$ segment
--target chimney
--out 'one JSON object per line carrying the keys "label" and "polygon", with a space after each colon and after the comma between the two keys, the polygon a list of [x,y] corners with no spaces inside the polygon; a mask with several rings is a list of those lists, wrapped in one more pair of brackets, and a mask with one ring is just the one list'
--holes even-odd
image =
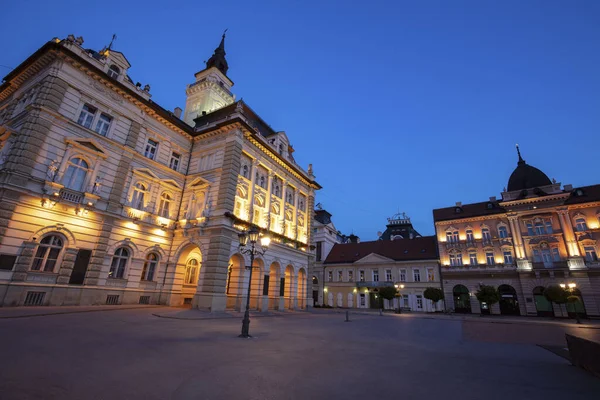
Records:
{"label": "chimney", "polygon": [[572,191],[573,189],[573,188],[572,184],[565,184],[564,187],[564,191]]}
{"label": "chimney", "polygon": [[176,107],[174,110],[174,115],[178,118],[180,118],[182,113],[182,109],[180,107]]}
{"label": "chimney", "polygon": [[456,207],[461,207],[462,206],[462,202],[456,202]]}
{"label": "chimney", "polygon": [[496,196],[492,196],[489,198],[490,202],[495,202],[496,200]]}

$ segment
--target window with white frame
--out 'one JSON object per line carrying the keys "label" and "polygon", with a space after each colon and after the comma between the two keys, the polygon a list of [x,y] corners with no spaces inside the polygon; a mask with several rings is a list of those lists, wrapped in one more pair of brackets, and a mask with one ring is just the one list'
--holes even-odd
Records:
{"label": "window with white frame", "polygon": [[121,247],[116,249],[112,259],[111,265],[108,277],[111,278],[122,279],[130,256],[130,251],[125,247]]}
{"label": "window with white frame", "polygon": [[120,72],[120,68],[113,64],[113,65],[110,66],[107,73],[110,78],[117,79],[119,76]]}
{"label": "window with white frame", "polygon": [[386,272],[386,280],[387,282],[391,282],[392,280],[392,271],[391,269],[387,269]]}
{"label": "window with white frame", "polygon": [[155,273],[159,258],[156,253],[149,253],[146,257],[143,267],[142,271],[141,280],[149,281],[153,281]]}
{"label": "window with white frame", "polygon": [[112,117],[104,113],[101,113],[96,123],[94,130],[99,134],[103,136],[106,136],[110,126],[112,119]]}
{"label": "window with white frame", "polygon": [[199,263],[200,262],[196,259],[190,259],[186,264],[186,270],[184,279],[184,283],[187,284],[195,284],[197,281],[196,277],[197,275]]}
{"label": "window with white frame", "polygon": [[533,236],[535,233],[532,222],[527,222],[526,225],[527,230],[528,234],[528,235]]}
{"label": "window with white frame", "polygon": [[91,129],[94,118],[97,111],[98,110],[94,107],[90,105],[86,104],[84,104],[79,116],[77,123],[89,129]]}
{"label": "window with white frame", "polygon": [[372,281],[374,282],[378,282],[379,280],[379,271],[376,269],[372,271]]}
{"label": "window with white frame", "polygon": [[586,221],[584,217],[577,217],[575,221],[576,225],[576,230],[580,232],[587,231],[588,229]]}
{"label": "window with white frame", "polygon": [[419,282],[421,281],[420,276],[420,270],[418,269],[413,269],[413,281],[415,282]]}
{"label": "window with white frame", "polygon": [[353,282],[354,281],[353,272],[354,271],[350,270],[348,272],[348,278],[349,282]]}
{"label": "window with white frame", "polygon": [[508,231],[506,226],[499,226],[498,229],[498,233],[500,238],[507,238],[508,236]]}
{"label": "window with white frame", "polygon": [[63,185],[67,188],[76,191],[83,191],[86,178],[87,174],[89,170],[89,166],[86,161],[79,157],[74,157],[68,161],[66,170],[62,180]]}
{"label": "window with white frame", "polygon": [[144,156],[152,160],[155,160],[157,152],[158,146],[158,142],[152,139],[148,139],[147,142],[144,153]]}
{"label": "window with white frame", "polygon": [[342,270],[338,270],[337,273],[337,278],[338,282],[342,282],[343,280],[343,272]]}
{"label": "window with white frame", "polygon": [[450,265],[453,266],[463,266],[462,253],[458,252],[452,252],[454,253],[450,253],[449,258],[450,256]]}
{"label": "window with white frame", "polygon": [[140,182],[135,184],[132,197],[131,204],[132,207],[139,210],[143,210],[145,206],[145,197],[148,192],[148,189],[146,185]]}
{"label": "window with white frame", "polygon": [[598,261],[598,257],[595,248],[592,246],[585,246],[584,248],[586,260],[590,262],[594,262]]}
{"label": "window with white frame", "polygon": [[482,228],[482,239],[485,241],[490,242],[491,240],[491,235],[489,229],[490,228]]}
{"label": "window with white frame", "polygon": [[332,271],[328,271],[328,282],[332,282],[333,280],[333,273]]}
{"label": "window with white frame", "polygon": [[487,265],[494,265],[495,263],[494,253],[492,252],[486,252],[486,261]]}
{"label": "window with white frame", "polygon": [[409,296],[407,295],[402,295],[402,307],[408,308],[409,306]]}
{"label": "window with white frame", "polygon": [[433,282],[435,281],[435,277],[434,270],[433,268],[428,268],[427,271],[427,278],[428,282]]}
{"label": "window with white frame", "polygon": [[36,251],[31,269],[32,271],[54,272],[55,267],[63,246],[63,240],[57,235],[48,235],[41,240]]}
{"label": "window with white frame", "polygon": [[170,168],[175,171],[178,171],[181,159],[181,154],[180,154],[176,152],[172,152],[169,164],[169,168]]}
{"label": "window with white frame", "polygon": [[541,221],[536,221],[534,224],[535,230],[535,234],[538,235],[542,235],[546,234],[545,228],[543,222]]}
{"label": "window with white frame", "polygon": [[471,229],[467,229],[466,232],[466,238],[467,242],[472,242],[474,241],[473,230]]}
{"label": "window with white frame", "polygon": [[417,309],[423,309],[423,299],[422,295],[416,295],[416,299]]}
{"label": "window with white frame", "polygon": [[365,280],[365,272],[364,270],[360,270],[359,273],[359,278],[360,282],[364,282]]}
{"label": "window with white frame", "polygon": [[448,242],[451,243],[458,243],[459,241],[459,234],[458,230],[451,230],[446,232],[446,237]]}
{"label": "window with white frame", "polygon": [[399,281],[402,282],[406,282],[406,269],[400,269],[399,272]]}
{"label": "window with white frame", "polygon": [[359,297],[360,299],[360,305],[361,307],[365,307],[366,305],[366,297],[364,293],[361,293]]}
{"label": "window with white frame", "polygon": [[168,193],[164,192],[161,196],[159,206],[158,215],[161,217],[165,218],[169,218],[170,216],[170,208],[172,200],[172,198]]}
{"label": "window with white frame", "polygon": [[504,263],[508,265],[513,264],[513,256],[511,251],[509,250],[504,250],[503,253]]}
{"label": "window with white frame", "polygon": [[469,261],[470,265],[477,265],[478,263],[477,257],[477,253],[475,252],[470,252],[469,255]]}

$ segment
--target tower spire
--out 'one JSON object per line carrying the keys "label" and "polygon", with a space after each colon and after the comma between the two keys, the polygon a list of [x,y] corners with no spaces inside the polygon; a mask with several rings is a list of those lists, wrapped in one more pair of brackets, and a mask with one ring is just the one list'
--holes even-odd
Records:
{"label": "tower spire", "polygon": [[206,68],[216,67],[218,69],[224,74],[226,75],[228,69],[228,65],[225,57],[226,53],[225,50],[225,39],[227,30],[226,28],[222,35],[222,37],[219,46],[215,49],[213,54],[206,63]]}
{"label": "tower spire", "polygon": [[516,143],[516,148],[518,155],[519,160],[518,161],[518,165],[525,164],[525,162],[522,157],[520,151],[519,145],[517,144]]}

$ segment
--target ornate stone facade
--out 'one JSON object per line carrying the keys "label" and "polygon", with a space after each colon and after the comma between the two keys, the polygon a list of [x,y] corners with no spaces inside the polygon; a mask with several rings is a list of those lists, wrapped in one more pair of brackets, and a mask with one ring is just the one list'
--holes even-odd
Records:
{"label": "ornate stone facade", "polygon": [[171,113],[150,100],[150,85],[134,84],[127,72],[130,65],[125,56],[109,46],[99,51],[83,48],[83,39],[70,35],[66,40],[52,39],[9,74],[0,88],[0,305],[6,305],[183,304],[214,311],[244,307],[248,284],[248,259],[238,252],[237,233],[254,225],[274,238],[267,254],[255,260],[250,305],[257,309],[303,308],[312,304],[308,294],[308,270],[313,258],[309,251],[311,236],[309,211],[314,203],[314,192],[320,188],[313,174],[296,165],[286,133],[273,131],[245,103],[235,101],[227,74],[223,39],[207,67],[196,74],[196,83],[189,86],[187,108],[182,121],[180,108]]}

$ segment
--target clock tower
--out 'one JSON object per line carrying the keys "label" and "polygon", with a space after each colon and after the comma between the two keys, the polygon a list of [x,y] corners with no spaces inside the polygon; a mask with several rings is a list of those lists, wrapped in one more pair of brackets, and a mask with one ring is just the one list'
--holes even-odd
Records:
{"label": "clock tower", "polygon": [[198,117],[216,110],[235,102],[235,95],[230,91],[234,83],[226,75],[228,69],[228,65],[225,56],[225,32],[219,45],[206,63],[206,68],[200,71],[195,74],[196,81],[192,84],[188,85],[186,92],[187,97],[184,117],[184,121],[191,126],[195,126],[194,119]]}

